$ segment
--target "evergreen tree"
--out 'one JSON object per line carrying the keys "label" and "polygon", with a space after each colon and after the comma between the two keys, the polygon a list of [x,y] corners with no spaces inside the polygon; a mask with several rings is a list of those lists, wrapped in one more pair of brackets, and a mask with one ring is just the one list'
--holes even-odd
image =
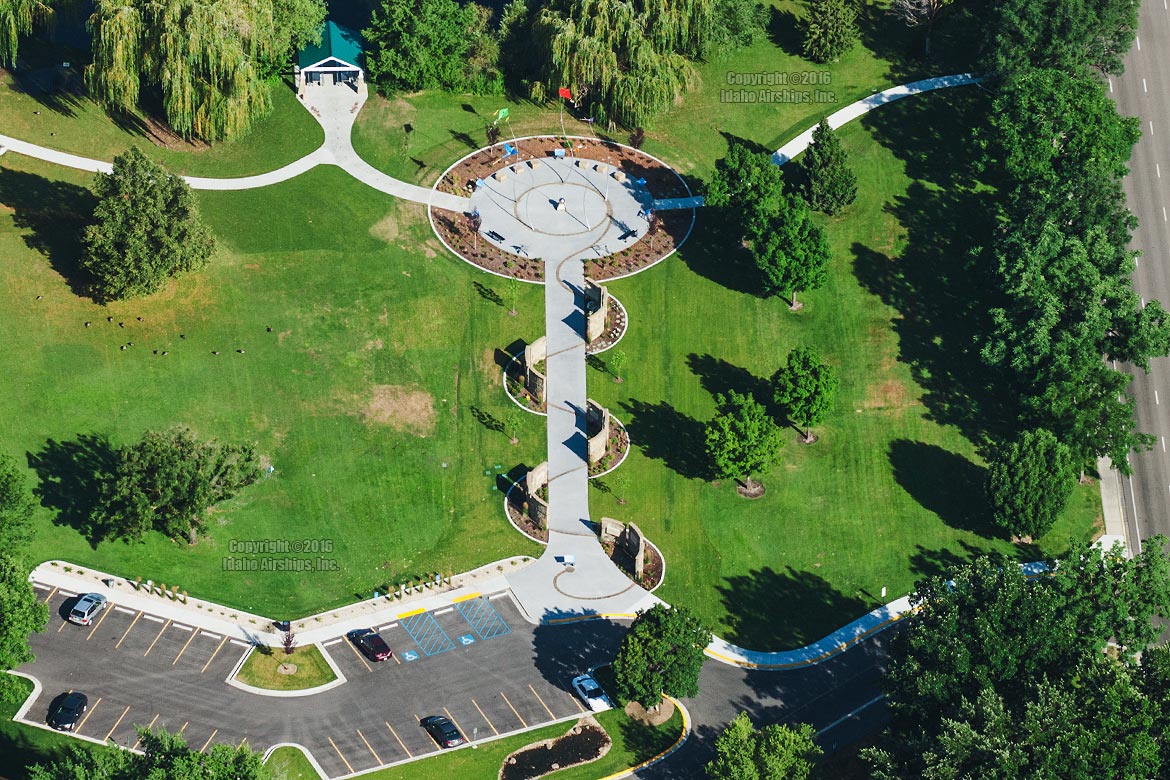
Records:
{"label": "evergreen tree", "polygon": [[787,293],[791,295],[790,309],[797,309],[801,307],[796,298],[797,292],[819,288],[826,278],[830,251],[823,229],[814,223],[802,199],[787,195],[780,198],[776,212],[768,213],[759,208],[750,208],[748,220],[753,257],[760,275],[760,289],[763,296],[774,296]]}
{"label": "evergreen tree", "polygon": [[97,298],[108,301],[147,295],[157,291],[170,277],[197,269],[206,264],[215,247],[214,238],[202,222],[196,200],[186,182],[146,156],[135,146],[114,159],[112,174],[98,173],[94,186],[99,201],[95,209],[93,222],[84,232],[85,251],[81,266],[94,277]]}
{"label": "evergreen tree", "polygon": [[856,174],[850,169],[846,154],[837,135],[823,118],[813,133],[811,143],[805,151],[801,164],[807,181],[806,198],[811,208],[833,216],[856,200],[858,188]]}
{"label": "evergreen tree", "polygon": [[362,34],[366,44],[366,66],[369,79],[387,91],[434,89],[455,90],[465,88],[466,55],[472,39],[469,33],[473,28],[477,17],[473,5],[464,6],[453,0],[383,0],[372,14],[370,25]]}
{"label": "evergreen tree", "polygon": [[807,18],[804,25],[803,50],[806,58],[818,63],[834,62],[853,48],[859,40],[860,34],[856,21],[857,10],[853,0],[809,0]]}
{"label": "evergreen tree", "polygon": [[1077,473],[1073,453],[1048,430],[1038,429],[1023,432],[1017,440],[1002,448],[990,464],[986,489],[995,523],[1012,535],[1036,538],[1048,532],[1066,505]]}

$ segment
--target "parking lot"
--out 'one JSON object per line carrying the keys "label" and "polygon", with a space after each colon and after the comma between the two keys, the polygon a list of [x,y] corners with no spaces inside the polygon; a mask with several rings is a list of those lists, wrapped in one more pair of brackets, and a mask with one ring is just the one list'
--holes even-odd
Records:
{"label": "parking lot", "polygon": [[[20,669],[41,681],[44,689],[25,717],[44,724],[53,699],[73,689],[89,696],[89,710],[77,726],[79,735],[134,746],[137,726],[153,726],[181,732],[195,750],[217,743],[246,744],[259,751],[279,742],[295,742],[306,747],[331,778],[437,752],[437,746],[418,724],[421,717],[446,714],[471,741],[582,714],[584,707],[569,690],[568,672],[605,660],[593,646],[589,658],[575,659],[580,650],[564,630],[552,634],[565,638],[564,647],[537,649],[537,632],[547,637],[551,630],[526,624],[508,598],[472,598],[432,612],[403,612],[393,621],[374,626],[394,651],[394,659],[371,663],[343,636],[321,645],[347,677],[347,684],[310,697],[274,698],[249,694],[224,683],[247,649],[246,643],[112,604],[86,628],[65,621],[76,595],[37,586],[41,598],[50,607],[50,624],[30,641],[38,660]],[[541,660],[556,656],[557,672],[542,670]],[[617,642],[600,650],[611,654]]]}

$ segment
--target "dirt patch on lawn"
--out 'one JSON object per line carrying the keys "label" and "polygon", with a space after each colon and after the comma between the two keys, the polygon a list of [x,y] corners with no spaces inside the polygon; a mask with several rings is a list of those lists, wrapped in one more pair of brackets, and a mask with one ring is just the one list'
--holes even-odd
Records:
{"label": "dirt patch on lawn", "polygon": [[392,243],[396,241],[399,235],[399,218],[397,212],[392,212],[371,226],[369,230],[370,235],[387,243]]}
{"label": "dirt patch on lawn", "polygon": [[872,384],[867,387],[865,400],[863,404],[864,408],[878,410],[887,409],[900,411],[909,405],[907,395],[907,388],[903,383],[893,379],[889,379]]}
{"label": "dirt patch on lawn", "polygon": [[396,430],[409,432],[419,436],[426,436],[433,430],[435,423],[434,399],[429,393],[414,387],[387,385],[376,385],[359,413],[365,423],[372,425],[388,426]]}
{"label": "dirt patch on lawn", "polygon": [[637,702],[632,701],[627,704],[624,711],[630,718],[643,724],[655,727],[667,722],[673,715],[676,707],[672,701],[664,697],[658,708],[654,710],[646,710]]}

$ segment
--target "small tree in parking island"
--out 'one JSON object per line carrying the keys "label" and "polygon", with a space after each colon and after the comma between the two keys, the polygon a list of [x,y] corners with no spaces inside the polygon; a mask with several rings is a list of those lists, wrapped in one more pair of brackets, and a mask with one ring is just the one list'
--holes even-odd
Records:
{"label": "small tree in parking island", "polygon": [[836,133],[830,128],[826,120],[822,119],[813,133],[811,143],[805,152],[801,164],[807,180],[805,194],[810,207],[830,215],[835,215],[856,200],[858,190],[856,174],[848,167],[847,156]]}
{"label": "small tree in parking island", "polygon": [[721,394],[716,396],[718,411],[715,417],[707,423],[705,434],[706,449],[715,477],[743,479],[745,491],[753,492],[759,485],[750,475],[766,470],[777,458],[782,444],[781,432],[765,408],[751,396],[731,391],[725,396]]}
{"label": "small tree in parking island", "polygon": [[1073,452],[1051,432],[1045,429],[1023,431],[1018,439],[1001,448],[990,464],[986,489],[995,523],[1014,536],[1040,537],[1050,530],[1067,503],[1073,489],[1077,468]]}
{"label": "small tree in parking island", "polygon": [[94,212],[93,221],[84,231],[85,250],[80,264],[94,279],[96,296],[103,302],[148,295],[157,291],[170,277],[205,266],[215,247],[214,238],[201,219],[197,202],[187,183],[149,158],[135,146],[114,159],[112,174],[97,174],[94,188],[99,200]]}
{"label": "small tree in parking island", "polygon": [[856,22],[857,10],[853,0],[811,0],[808,5],[808,14],[804,26],[803,52],[807,58],[818,63],[827,63],[835,61],[852,49],[859,39],[860,33]]}
{"label": "small tree in parking island", "polygon": [[833,368],[822,361],[816,351],[807,347],[798,347],[789,352],[787,366],[777,371],[772,380],[775,402],[785,409],[790,420],[804,428],[803,438],[805,443],[812,443],[815,439],[811,432],[811,427],[820,423],[832,405],[839,382]]}
{"label": "small tree in parking island", "polygon": [[800,724],[797,728],[773,723],[757,730],[746,712],[741,712],[716,738],[714,746],[716,757],[706,766],[706,777],[710,780],[808,780],[816,759],[824,752],[815,742],[815,735],[810,724]]}
{"label": "small tree in parking island", "polygon": [[761,214],[751,220],[752,227],[748,234],[752,247],[752,254],[760,276],[760,288],[764,297],[791,294],[790,309],[794,311],[803,307],[796,299],[797,292],[815,289],[826,280],[830,251],[824,231],[813,222],[803,199],[788,194],[780,199],[777,209],[771,213]]}
{"label": "small tree in parking island", "polygon": [[711,633],[684,606],[666,607],[659,604],[640,613],[623,639],[613,665],[616,682],[616,692],[621,700],[635,701],[647,709],[656,708],[661,702],[662,694],[678,697],[692,697],[698,694],[698,679],[704,659],[704,650],[711,640]]}

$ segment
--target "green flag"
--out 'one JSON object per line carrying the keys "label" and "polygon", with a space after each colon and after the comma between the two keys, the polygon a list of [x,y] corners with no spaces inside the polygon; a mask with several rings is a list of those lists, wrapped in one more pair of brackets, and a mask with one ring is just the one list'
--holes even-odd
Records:
{"label": "green flag", "polygon": [[496,112],[495,121],[497,123],[508,118],[510,114],[510,110],[507,108],[501,108]]}

